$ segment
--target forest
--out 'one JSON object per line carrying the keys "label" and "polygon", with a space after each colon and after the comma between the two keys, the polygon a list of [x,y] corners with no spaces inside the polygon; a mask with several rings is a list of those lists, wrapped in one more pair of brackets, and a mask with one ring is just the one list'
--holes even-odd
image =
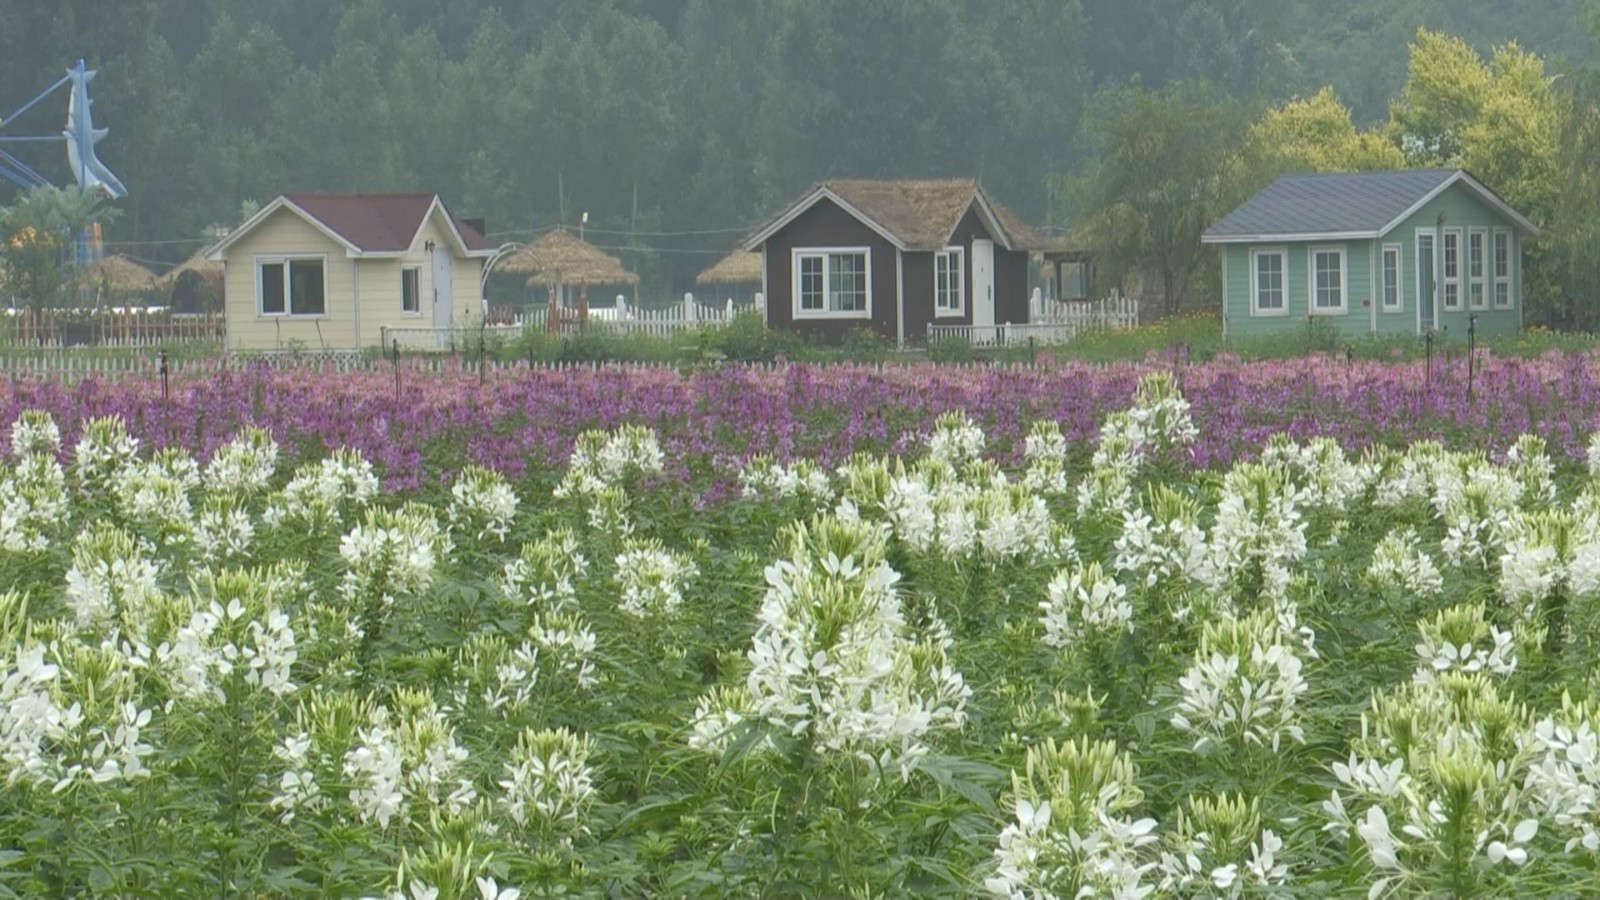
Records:
{"label": "forest", "polygon": [[[1313,129],[1348,119],[1356,144],[1380,144],[1401,153],[1354,160],[1363,165],[1481,162],[1456,144],[1405,145],[1412,125],[1443,132],[1496,118],[1500,133],[1539,133],[1534,173],[1501,157],[1528,151],[1500,141],[1482,153],[1499,167],[1485,176],[1535,181],[1535,212],[1550,222],[1574,190],[1556,187],[1557,149],[1580,147],[1586,119],[1551,112],[1581,95],[1595,51],[1596,10],[1581,0],[1354,0],[1337,4],[1267,0],[537,0],[504,5],[490,0],[118,0],[0,0],[0,114],[28,100],[80,56],[101,73],[94,85],[96,123],[111,129],[100,155],[130,188],[107,232],[108,249],[159,265],[179,261],[201,247],[207,230],[238,224],[241,209],[290,190],[439,192],[461,215],[485,216],[496,239],[517,240],[588,214],[587,237],[622,256],[658,295],[680,289],[754,224],[812,182],[827,177],[973,176],[1025,218],[1103,245],[1110,268],[1151,275],[1145,237],[1166,230],[1149,216],[1200,219],[1279,169],[1352,165],[1351,158],[1310,159],[1305,152],[1252,156],[1249,138],[1300,134],[1302,150],[1326,143]],[[1559,275],[1555,240],[1546,254],[1547,297],[1550,321],[1573,324],[1581,272]],[[1158,194],[1160,184],[1208,202],[1128,217],[1125,193]],[[1171,306],[1203,301],[1206,259],[1192,252],[1167,300]],[[1497,111],[1460,89],[1476,78],[1549,113],[1535,127],[1515,116],[1537,114],[1508,101]],[[29,160],[65,181],[67,167],[53,144]],[[65,110],[39,107],[32,124],[54,129]],[[1416,49],[1428,34],[1440,40],[1420,73]]]}

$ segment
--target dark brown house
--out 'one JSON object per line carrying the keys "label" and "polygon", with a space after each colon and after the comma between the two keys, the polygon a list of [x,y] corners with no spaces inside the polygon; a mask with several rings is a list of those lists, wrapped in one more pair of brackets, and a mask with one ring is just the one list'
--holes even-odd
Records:
{"label": "dark brown house", "polygon": [[742,248],[761,253],[767,325],[837,339],[853,326],[869,327],[887,339],[902,343],[924,341],[930,324],[987,326],[1027,323],[1029,314],[1029,253],[1045,249],[1043,238],[995,201],[973,180],[916,180],[882,181],[847,180],[822,182],[747,239]]}

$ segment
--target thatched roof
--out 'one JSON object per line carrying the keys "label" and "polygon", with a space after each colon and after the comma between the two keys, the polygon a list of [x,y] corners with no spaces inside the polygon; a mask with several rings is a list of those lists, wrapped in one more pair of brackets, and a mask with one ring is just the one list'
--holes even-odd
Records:
{"label": "thatched roof", "polygon": [[148,290],[156,285],[156,277],[153,272],[136,262],[122,255],[111,255],[85,267],[83,271],[83,279],[88,284],[101,287],[107,290],[136,292]]}
{"label": "thatched roof", "polygon": [[541,236],[505,260],[497,269],[503,271],[528,275],[527,284],[531,286],[637,284],[639,280],[636,274],[624,269],[620,261],[563,229],[557,229]]}
{"label": "thatched roof", "polygon": [[163,287],[171,287],[184,272],[195,271],[208,280],[221,280],[224,275],[223,263],[212,261],[208,258],[215,246],[214,245],[205,247],[187,260],[165,273],[157,281]]}
{"label": "thatched roof", "polygon": [[903,248],[917,250],[941,250],[969,209],[978,204],[993,213],[997,241],[1015,250],[1040,250],[1046,239],[995,200],[973,179],[907,179],[903,180],[826,180],[744,240],[744,246],[752,248],[800,211],[826,197],[836,198]]}
{"label": "thatched roof", "polygon": [[762,278],[763,261],[761,253],[736,250],[712,266],[698,274],[696,278],[696,284],[730,284],[760,282]]}

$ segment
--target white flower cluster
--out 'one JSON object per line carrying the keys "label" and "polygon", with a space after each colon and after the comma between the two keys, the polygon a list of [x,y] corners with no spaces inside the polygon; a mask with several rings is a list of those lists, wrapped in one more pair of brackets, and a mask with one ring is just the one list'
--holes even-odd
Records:
{"label": "white flower cluster", "polygon": [[1509,676],[1516,671],[1517,661],[1514,632],[1500,629],[1485,619],[1484,608],[1480,603],[1450,607],[1437,613],[1434,620],[1419,622],[1420,641],[1414,649],[1421,662],[1412,679],[1418,683],[1428,683],[1445,672],[1475,673],[1482,672],[1499,677]]}
{"label": "white flower cluster", "polygon": [[1541,820],[1551,825],[1565,837],[1564,851],[1570,853],[1580,847],[1592,855],[1600,854],[1600,729],[1596,729],[1600,716],[1593,701],[1579,703],[1564,695],[1560,713],[1542,718],[1523,733],[1520,742],[1530,758],[1523,786]]}
{"label": "white flower cluster", "polygon": [[1269,747],[1276,753],[1285,738],[1304,743],[1304,733],[1299,723],[1298,700],[1309,688],[1302,674],[1303,662],[1293,645],[1287,642],[1276,619],[1262,613],[1246,619],[1207,622],[1191,665],[1179,681],[1181,696],[1170,722],[1179,730],[1194,735],[1194,750],[1201,752],[1236,752]]}
{"label": "white flower cluster", "polygon": [[374,500],[379,491],[379,481],[370,463],[354,450],[340,448],[325,460],[300,468],[283,490],[268,502],[263,518],[272,527],[291,523],[307,525],[316,532],[338,527]]}
{"label": "white flower cluster", "polygon": [[72,564],[66,574],[66,599],[79,629],[103,631],[113,634],[123,633],[141,640],[153,606],[159,596],[156,566],[133,536],[109,523],[97,522],[75,540],[72,550]]}
{"label": "white flower cluster", "polygon": [[547,533],[537,541],[523,544],[519,557],[504,566],[502,590],[507,598],[540,610],[557,611],[573,607],[578,603],[575,582],[587,571],[588,563],[577,538],[570,529],[562,528]]}
{"label": "white flower cluster", "polygon": [[214,563],[245,558],[249,554],[256,535],[256,528],[248,509],[231,496],[224,496],[207,499],[194,519],[192,538],[194,547],[205,562]]}
{"label": "white flower cluster", "polygon": [[1508,450],[1504,466],[1521,487],[1521,495],[1530,503],[1536,506],[1548,505],[1556,500],[1556,488],[1554,480],[1554,464],[1548,455],[1546,439],[1538,436],[1525,434],[1520,436]]}
{"label": "white flower cluster", "polygon": [[650,428],[628,425],[611,432],[589,431],[579,435],[568,463],[567,473],[553,493],[557,499],[583,497],[600,493],[609,488],[619,487],[631,473],[654,474],[662,471],[664,457],[656,435]]}
{"label": "white flower cluster", "polygon": [[521,734],[505,765],[506,777],[500,781],[502,807],[517,825],[570,835],[583,832],[582,815],[594,797],[593,774],[588,762],[595,748],[593,740],[562,729],[537,731],[530,728]]}
{"label": "white flower cluster", "polygon": [[394,821],[426,820],[429,809],[456,815],[471,805],[478,795],[464,772],[469,752],[456,743],[453,730],[427,694],[402,690],[397,692],[395,712],[381,706],[374,709],[365,727],[358,729],[358,743],[345,754],[342,772],[352,785],[349,798],[362,822],[376,822],[385,829]]}
{"label": "white flower cluster", "polygon": [[1414,527],[1391,531],[1375,546],[1366,575],[1367,582],[1393,600],[1409,603],[1435,597],[1443,590],[1443,578],[1437,566],[1420,544],[1420,540]]}
{"label": "white flower cluster", "polygon": [[1078,516],[1085,517],[1107,514],[1119,521],[1132,502],[1132,484],[1147,458],[1190,445],[1199,435],[1190,415],[1190,405],[1182,396],[1175,379],[1170,373],[1158,372],[1141,377],[1131,409],[1110,414],[1101,425],[1099,441],[1091,460],[1091,471],[1080,481],[1077,491]]}
{"label": "white flower cluster", "polygon": [[1019,557],[1040,558],[1054,554],[1058,543],[1057,530],[1044,499],[1022,485],[1009,483],[998,469],[988,464],[970,464],[960,471],[941,460],[929,460],[892,477],[881,505],[896,538],[919,552],[960,559],[979,553],[990,564]]}
{"label": "white flower cluster", "polygon": [[431,585],[440,556],[448,551],[448,540],[429,507],[409,502],[398,510],[378,509],[369,511],[363,521],[342,538],[339,551],[348,566],[339,590],[347,601],[371,594],[380,597],[384,606],[392,605],[395,596],[420,594]]}
{"label": "white flower cluster", "polygon": [[155,666],[169,677],[175,696],[221,703],[236,681],[279,697],[295,691],[291,670],[298,657],[296,636],[284,607],[294,589],[294,577],[284,569],[264,571],[226,571],[206,574],[198,586],[195,608],[171,636],[157,645],[154,655]]}
{"label": "white flower cluster", "polygon": [[616,557],[614,581],[620,592],[618,605],[622,611],[640,618],[659,615],[673,615],[683,603],[683,587],[699,573],[695,563],[684,555],[666,550],[654,541],[630,546]]}
{"label": "white flower cluster", "polygon": [[1527,621],[1538,616],[1540,603],[1556,591],[1565,591],[1579,598],[1593,598],[1600,595],[1600,524],[1580,519],[1570,510],[1547,509],[1536,512],[1516,513],[1508,518],[1503,528],[1503,552],[1500,558],[1499,588],[1502,599]]}
{"label": "white flower cluster", "polygon": [[959,468],[969,462],[976,461],[982,456],[986,441],[986,436],[983,430],[962,412],[948,412],[937,417],[934,430],[927,440],[928,459],[946,463],[953,468]]}
{"label": "white flower cluster", "polygon": [[142,738],[152,719],[152,711],[132,700],[132,678],[128,661],[114,649],[77,646],[65,653],[31,642],[10,647],[0,664],[0,765],[4,765],[6,785],[24,783],[62,791],[75,782],[93,784],[126,783],[149,775],[146,760],[155,752]]}
{"label": "white flower cluster", "polygon": [[11,426],[10,441],[13,456],[19,459],[31,456],[53,456],[60,450],[61,438],[59,427],[50,414],[42,410],[30,409],[22,412]]}
{"label": "white flower cluster", "polygon": [[1197,573],[1201,581],[1215,591],[1229,594],[1249,585],[1275,601],[1280,600],[1288,588],[1292,568],[1302,560],[1307,552],[1306,525],[1299,508],[1300,491],[1282,467],[1258,463],[1240,463],[1225,475],[1208,541],[1206,556]]}
{"label": "white flower cluster", "polygon": [[1202,567],[1207,551],[1206,536],[1199,526],[1199,504],[1191,498],[1179,494],[1165,484],[1151,487],[1143,507],[1130,507],[1123,513],[1122,530],[1114,544],[1116,570],[1150,589],[1162,584],[1185,586]]}
{"label": "white flower cluster", "polygon": [[15,552],[38,552],[48,548],[53,537],[60,533],[69,505],[64,471],[55,456],[59,446],[59,429],[47,413],[30,410],[24,412],[12,428],[12,446],[15,457],[14,468],[0,475],[0,550]]}
{"label": "white flower cluster", "polygon": [[1027,466],[1022,484],[1030,490],[1052,496],[1067,494],[1070,488],[1067,471],[1068,455],[1067,442],[1060,429],[1059,423],[1053,420],[1041,420],[1034,423],[1024,443],[1024,457]]}
{"label": "white flower cluster", "polygon": [[[767,585],[749,655],[748,704],[705,705],[701,718],[747,707],[753,716],[794,737],[810,734],[819,751],[868,755],[886,770],[896,766],[905,778],[929,751],[925,741],[935,732],[962,727],[970,689],[946,659],[948,636],[916,638],[905,623],[896,585],[899,577],[884,560],[886,536],[880,527],[823,518],[808,525],[794,525],[788,533],[789,555],[765,569]],[[937,622],[929,632],[943,632]]]}
{"label": "white flower cluster", "polygon": [[1114,742],[1067,742],[1059,747],[1053,739],[1027,750],[1025,777],[1013,772],[1015,819],[1001,831],[993,857],[995,873],[983,882],[989,894],[1011,900],[1105,897],[1121,900],[1140,900],[1152,894],[1156,885],[1147,880],[1156,867],[1150,849],[1156,842],[1154,818],[1133,819],[1127,814],[1142,802],[1142,794],[1134,783],[1135,772],[1127,752],[1119,753]]}
{"label": "white flower cluster", "polygon": [[1282,434],[1269,441],[1261,456],[1261,463],[1282,467],[1290,473],[1298,488],[1297,499],[1303,508],[1341,514],[1367,487],[1363,468],[1349,460],[1342,446],[1331,438],[1319,437],[1302,446]]}
{"label": "white flower cluster", "polygon": [[1185,810],[1180,810],[1177,830],[1170,835],[1160,860],[1160,890],[1185,895],[1237,897],[1283,887],[1289,880],[1288,866],[1278,858],[1285,844],[1275,832],[1261,826],[1259,802],[1239,796],[1220,795],[1214,798],[1190,797]]}
{"label": "white flower cluster", "polygon": [[235,435],[233,439],[217,449],[205,467],[203,479],[206,488],[213,493],[251,496],[265,491],[276,472],[279,455],[279,446],[264,428],[248,426]]}
{"label": "white flower cluster", "polygon": [[457,478],[451,489],[451,499],[447,509],[447,518],[453,531],[469,534],[480,540],[505,538],[516,516],[518,502],[515,492],[501,473],[478,466],[467,466]]}
{"label": "white flower cluster", "polygon": [[139,441],[128,433],[122,418],[113,416],[91,419],[84,424],[82,432],[74,448],[74,473],[84,489],[92,494],[112,484],[114,476],[124,467],[136,462]]}
{"label": "white flower cluster", "polygon": [[764,454],[757,454],[749,459],[741,469],[738,476],[742,496],[746,498],[761,498],[798,499],[821,506],[831,502],[834,496],[833,487],[826,471],[809,459],[800,459],[788,464],[781,463]]}
{"label": "white flower cluster", "polygon": [[163,449],[147,461],[134,460],[121,468],[110,478],[119,513],[143,533],[160,535],[165,543],[182,543],[188,539],[192,515],[190,494],[200,486],[200,468],[185,450]]}
{"label": "white flower cluster", "polygon": [[[1431,894],[1429,887],[1468,883],[1485,887],[1497,868],[1505,868],[1503,890],[1515,883],[1515,870],[1529,860],[1540,825],[1532,813],[1540,801],[1542,787],[1533,775],[1529,793],[1519,790],[1529,758],[1522,748],[1529,744],[1526,709],[1499,694],[1494,684],[1482,673],[1445,672],[1434,679],[1375,694],[1347,762],[1332,767],[1340,785],[1322,805],[1328,830],[1342,839],[1359,839],[1373,897],[1398,889]],[[1559,760],[1549,773],[1563,777]],[[1561,802],[1546,793],[1543,800]]]}
{"label": "white flower cluster", "polygon": [[1041,620],[1045,629],[1045,643],[1053,647],[1071,649],[1087,639],[1114,639],[1122,634],[1132,632],[1133,607],[1126,598],[1127,588],[1102,570],[1098,562],[1086,565],[1080,564],[1058,573],[1048,585],[1048,599],[1040,604],[1043,613]]}

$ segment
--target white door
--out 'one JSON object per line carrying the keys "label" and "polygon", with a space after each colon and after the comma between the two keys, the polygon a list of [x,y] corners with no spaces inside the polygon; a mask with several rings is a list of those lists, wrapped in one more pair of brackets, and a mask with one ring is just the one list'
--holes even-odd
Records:
{"label": "white door", "polygon": [[[449,249],[444,247],[436,247],[433,252],[432,264],[433,284],[433,324],[436,329],[449,329],[453,323],[453,299],[452,258]],[[441,330],[437,335],[441,347],[450,345],[450,333]]]}
{"label": "white door", "polygon": [[972,321],[975,333],[974,337],[981,340],[991,338],[995,319],[994,275],[994,244],[992,240],[979,239],[972,241]]}

